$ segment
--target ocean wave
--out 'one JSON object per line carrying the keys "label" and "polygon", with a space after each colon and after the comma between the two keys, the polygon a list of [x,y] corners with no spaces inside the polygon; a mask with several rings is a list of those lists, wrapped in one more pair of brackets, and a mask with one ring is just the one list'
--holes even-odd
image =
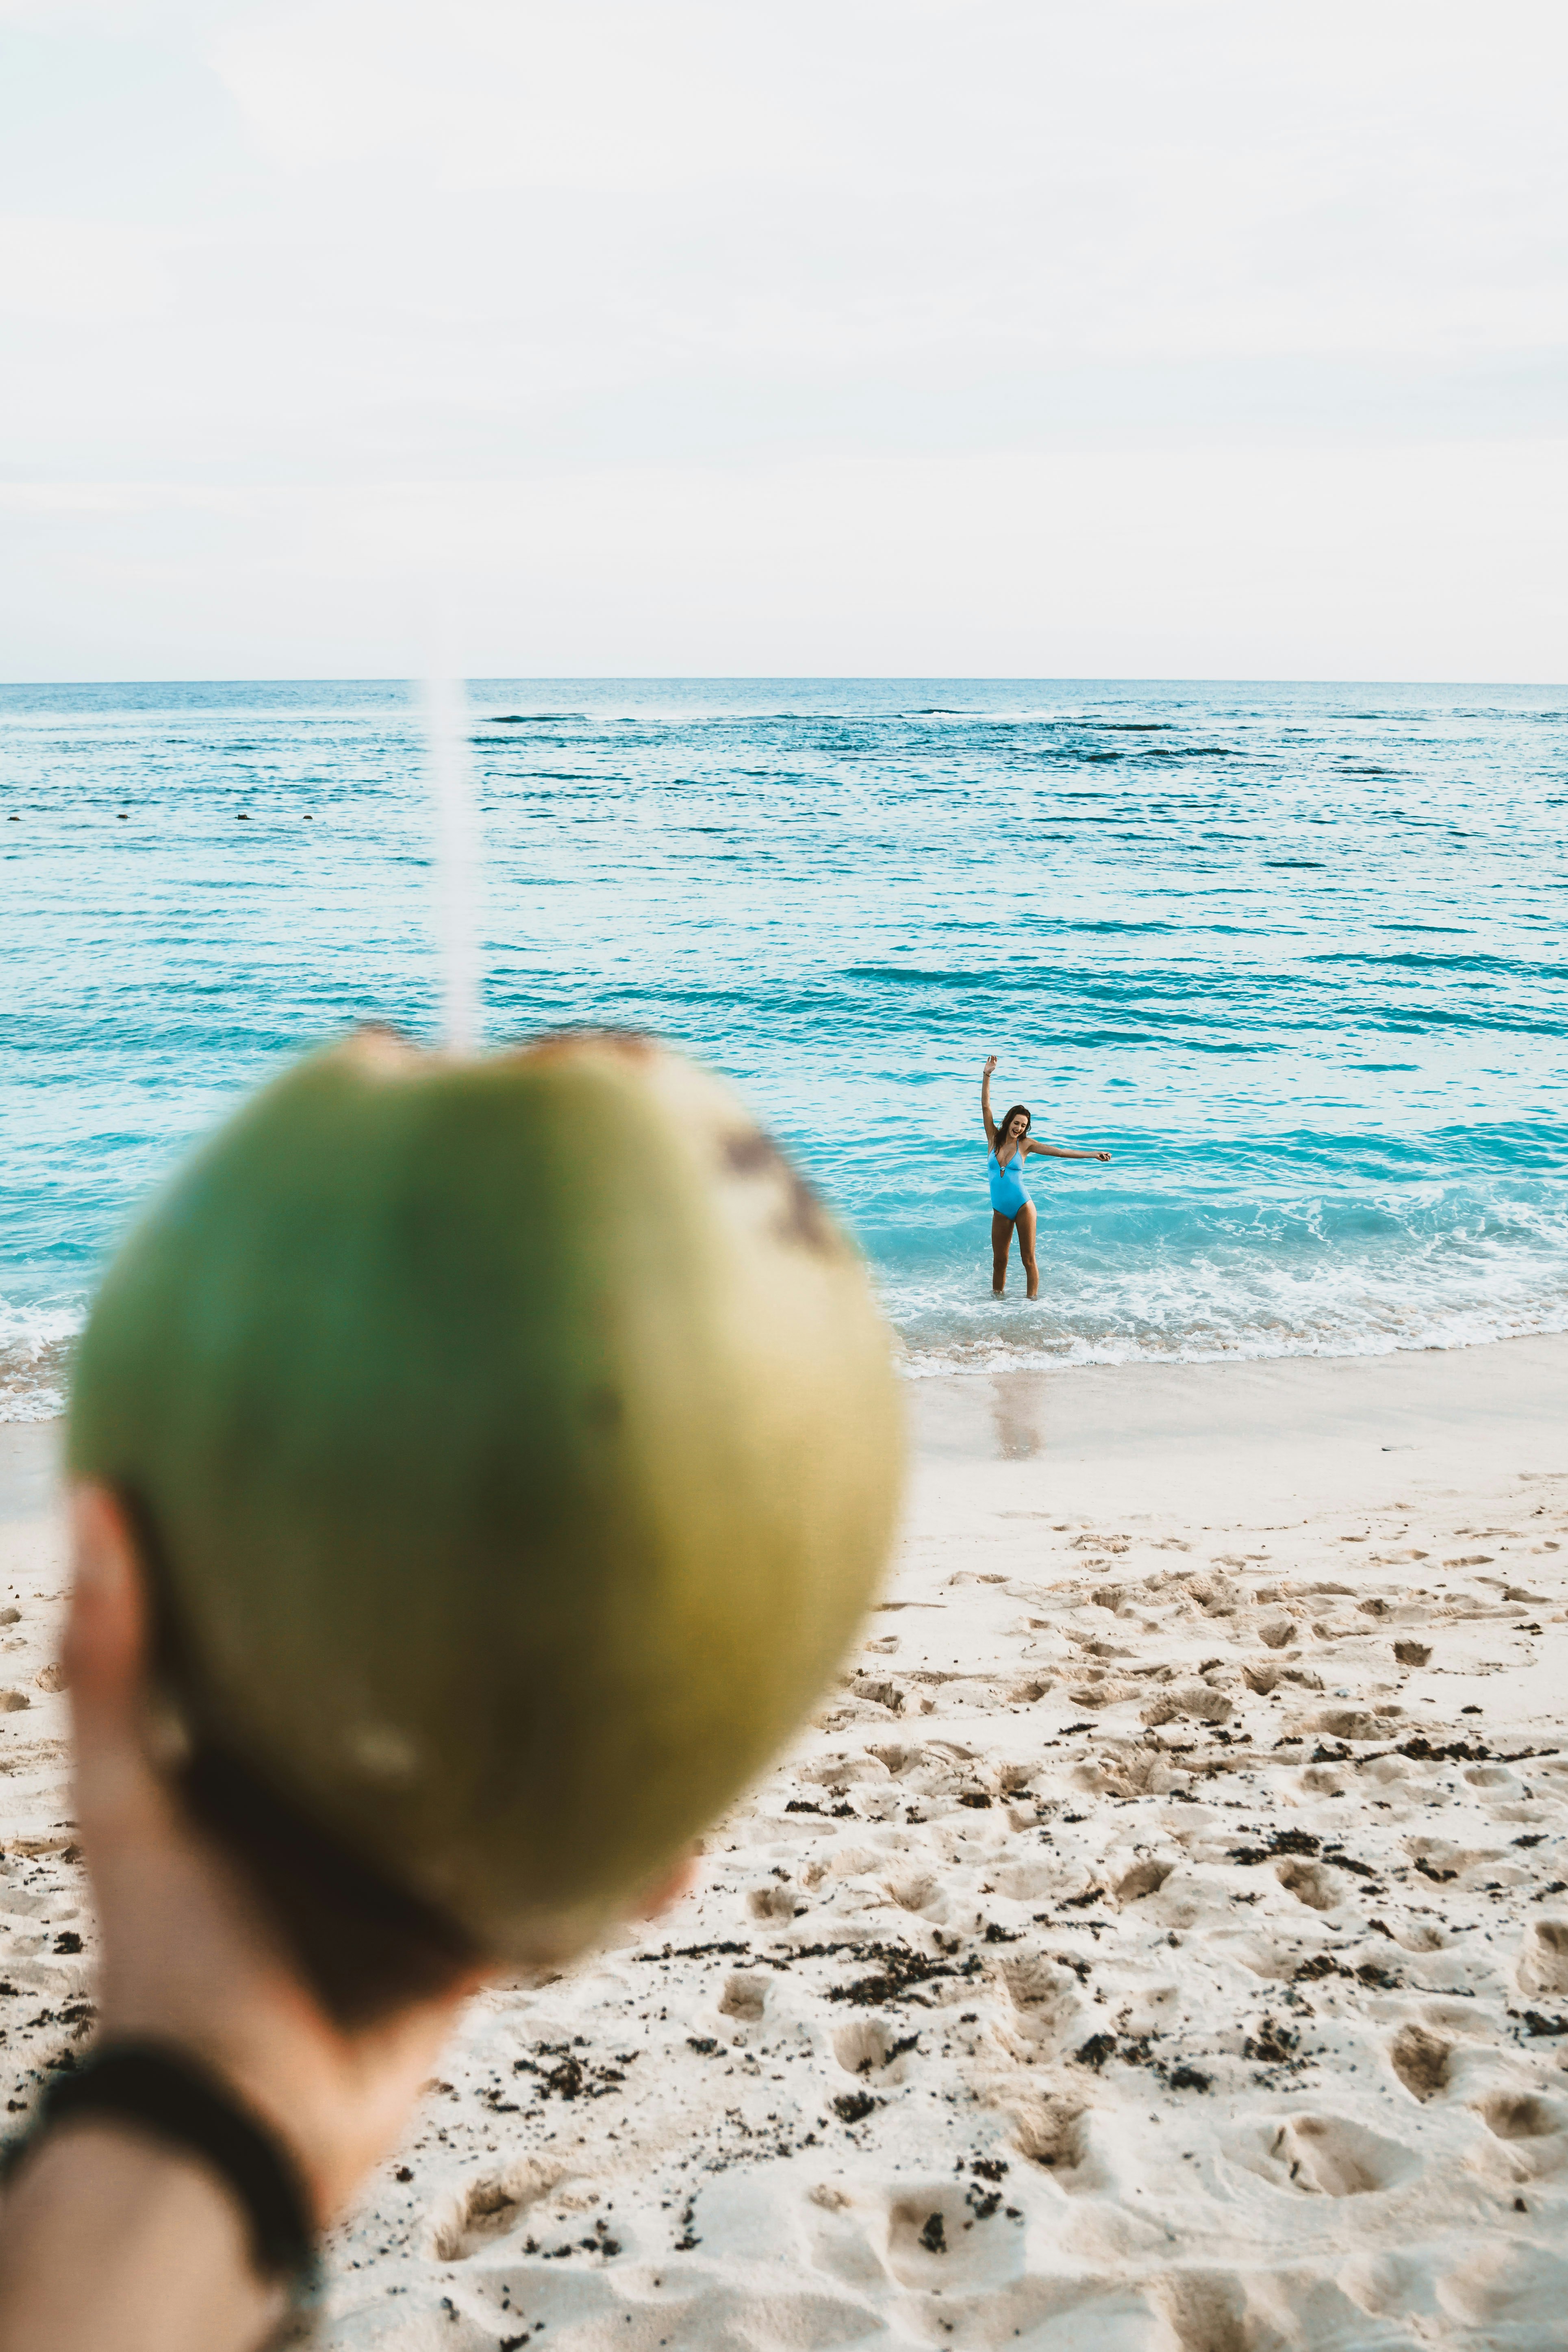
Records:
{"label": "ocean wave", "polygon": [[1521,1166],[1520,1139],[1480,1132],[1454,1139],[1446,1174],[1407,1167],[1380,1173],[1364,1149],[1355,1182],[1299,1193],[1268,1192],[1267,1153],[1228,1154],[1224,1190],[1202,1166],[1167,1168],[1158,1193],[1115,1166],[1089,1191],[1049,1189],[1037,1204],[1041,1298],[1027,1303],[1016,1248],[1010,1254],[1007,1295],[994,1297],[985,1212],[938,1217],[875,1231],[872,1254],[884,1308],[900,1336],[904,1369],[913,1378],[978,1370],[1320,1356],[1357,1357],[1479,1345],[1512,1337],[1568,1331],[1568,1197],[1552,1172]]}
{"label": "ocean wave", "polygon": [[910,1380],[968,1374],[1180,1362],[1193,1364],[1311,1358],[1364,1358],[1479,1347],[1521,1338],[1568,1333],[1568,1300],[1533,1311],[1476,1310],[1411,1317],[1403,1328],[1368,1326],[1361,1329],[1271,1331],[1261,1328],[1095,1340],[1078,1336],[1052,1342],[1005,1335],[910,1341],[899,1332],[899,1370]]}
{"label": "ocean wave", "polygon": [[[1026,1302],[1016,1257],[1003,1299],[989,1295],[989,1263],[978,1258],[919,1281],[872,1266],[903,1375],[908,1379],[1128,1365],[1373,1357],[1474,1348],[1517,1338],[1568,1333],[1568,1263],[1514,1256],[1491,1267],[1491,1281],[1444,1279],[1430,1257],[1413,1253],[1375,1266],[1365,1259],[1314,1278],[1260,1257],[1221,1265],[1150,1265],[1112,1275],[1085,1267],[1047,1277],[1041,1300]],[[65,1411],[71,1350],[86,1314],[80,1304],[24,1308],[0,1302],[0,1423],[47,1420]]]}
{"label": "ocean wave", "polygon": [[84,1318],[80,1305],[59,1304],[25,1308],[0,1298],[0,1423],[50,1420],[64,1411],[70,1351]]}

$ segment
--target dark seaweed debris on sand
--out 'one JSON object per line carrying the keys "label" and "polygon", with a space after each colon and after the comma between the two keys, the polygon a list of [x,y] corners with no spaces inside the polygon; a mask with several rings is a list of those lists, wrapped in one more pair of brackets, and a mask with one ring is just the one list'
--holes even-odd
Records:
{"label": "dark seaweed debris on sand", "polygon": [[531,2059],[515,2060],[512,2072],[531,2074],[538,2078],[541,2095],[570,2101],[582,2097],[595,2099],[616,2093],[625,2082],[624,2065],[634,2062],[638,2053],[629,2053],[620,2059],[617,2068],[598,2065],[577,2057],[575,2047],[563,2043],[542,2043],[539,2045],[541,2057],[552,2059],[556,2063],[547,2067]]}
{"label": "dark seaweed debris on sand", "polygon": [[1307,1983],[1334,1977],[1355,1982],[1367,1989],[1384,1990],[1398,1989],[1402,1981],[1394,1973],[1374,1962],[1363,1962],[1352,1969],[1343,1965],[1328,1954],[1319,1954],[1300,1961],[1292,1973],[1293,1983]]}
{"label": "dark seaweed debris on sand", "polygon": [[1243,2040],[1242,2053],[1245,2058],[1273,2067],[1292,2065],[1300,2042],[1300,2035],[1294,2030],[1279,2025],[1272,2016],[1265,2015],[1256,2032]]}
{"label": "dark seaweed debris on sand", "polygon": [[865,2092],[853,2092],[837,2096],[831,2102],[834,2111],[846,2125],[852,2125],[864,2119],[871,2114],[880,2103],[872,2095]]}
{"label": "dark seaweed debris on sand", "polygon": [[[760,1964],[783,1972],[798,1962],[850,1956],[858,1961],[877,1963],[874,1971],[827,1988],[826,1999],[859,2006],[878,2006],[910,1999],[925,2007],[916,1988],[931,1981],[969,1979],[984,1974],[981,1959],[975,1953],[958,1960],[959,1940],[954,1937],[935,1953],[924,1954],[902,1945],[847,1939],[781,1949],[755,1956]],[[698,1948],[700,1952],[728,1948],[750,1951],[749,1946]],[[1016,1939],[1001,1931],[987,1940],[1008,1941]]]}
{"label": "dark seaweed debris on sand", "polygon": [[658,1952],[643,1952],[633,1955],[635,1962],[644,1963],[718,1957],[741,1957],[749,1955],[752,1947],[746,1941],[722,1940],[680,1948],[673,1948],[667,1944]]}
{"label": "dark seaweed debris on sand", "polygon": [[957,1963],[944,1957],[923,1955],[900,1946],[873,1944],[858,1948],[860,1956],[881,1963],[876,1972],[828,1989],[827,1999],[864,2006],[880,2006],[913,1996],[912,1988],[937,1979],[972,1979],[981,1973],[981,1963],[974,1954]]}
{"label": "dark seaweed debris on sand", "polygon": [[1370,1865],[1347,1853],[1336,1843],[1323,1844],[1317,1835],[1293,1828],[1273,1832],[1265,1846],[1237,1846],[1227,1851],[1226,1860],[1249,1868],[1278,1857],[1319,1857],[1331,1866],[1370,1880],[1378,1875]]}

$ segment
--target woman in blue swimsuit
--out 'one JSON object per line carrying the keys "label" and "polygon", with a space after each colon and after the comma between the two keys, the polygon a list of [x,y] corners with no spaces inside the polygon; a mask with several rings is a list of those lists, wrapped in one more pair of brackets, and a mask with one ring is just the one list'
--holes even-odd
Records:
{"label": "woman in blue swimsuit", "polygon": [[1012,1234],[1016,1228],[1030,1301],[1038,1297],[1038,1280],[1035,1249],[1036,1211],[1024,1184],[1025,1163],[1029,1153],[1058,1158],[1109,1162],[1111,1155],[1106,1150],[1080,1151],[1031,1140],[1032,1116],[1026,1105],[1015,1104],[999,1124],[993,1118],[989,1095],[990,1079],[998,1059],[993,1054],[985,1062],[982,1086],[982,1112],[989,1148],[987,1162],[993,1213],[994,1297],[1004,1294]]}

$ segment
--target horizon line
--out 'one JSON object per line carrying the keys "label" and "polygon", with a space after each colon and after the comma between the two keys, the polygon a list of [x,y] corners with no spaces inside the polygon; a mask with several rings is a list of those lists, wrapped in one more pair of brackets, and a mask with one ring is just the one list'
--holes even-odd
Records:
{"label": "horizon line", "polygon": [[[1284,676],[1275,673],[1183,674],[1149,672],[1052,673],[947,671],[666,671],[458,672],[465,685],[780,684],[949,684],[1051,686],[1236,686],[1460,688],[1568,691],[1568,680],[1463,677]],[[0,678],[0,692],[59,688],[310,685],[395,685],[421,688],[426,674],[421,671],[374,673],[335,671],[315,672],[174,674],[135,677],[70,677]]]}

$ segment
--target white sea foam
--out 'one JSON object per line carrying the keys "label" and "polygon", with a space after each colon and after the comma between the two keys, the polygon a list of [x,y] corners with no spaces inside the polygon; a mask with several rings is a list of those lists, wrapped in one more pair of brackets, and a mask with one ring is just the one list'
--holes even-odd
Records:
{"label": "white sea foam", "polygon": [[83,1316],[80,1306],[61,1304],[23,1307],[0,1298],[0,1423],[33,1422],[52,1418],[65,1408],[66,1371],[71,1344],[81,1326]]}
{"label": "white sea foam", "polygon": [[[1398,1312],[1386,1300],[1354,1321],[1344,1316],[1225,1324],[1211,1311],[1177,1328],[1143,1322],[1138,1329],[1074,1329],[1050,1297],[1029,1305],[1015,1268],[1012,1297],[984,1302],[976,1314],[952,1317],[947,1328],[929,1311],[905,1323],[890,1309],[900,1370],[910,1381],[1008,1372],[1181,1362],[1268,1361],[1295,1358],[1369,1358],[1415,1351],[1469,1349],[1518,1338],[1568,1332],[1568,1297],[1442,1305],[1409,1302]],[[85,1318],[81,1307],[18,1308],[0,1302],[0,1423],[47,1420],[65,1410],[70,1349]]]}
{"label": "white sea foam", "polygon": [[1299,1357],[1352,1358],[1485,1346],[1510,1339],[1568,1332],[1568,1306],[1534,1315],[1472,1314],[1412,1321],[1403,1332],[1384,1328],[1320,1334],[1249,1331],[1228,1335],[1213,1333],[1161,1342],[1148,1339],[1093,1341],[1075,1337],[1058,1342],[999,1336],[990,1340],[968,1338],[911,1345],[900,1335],[900,1369],[908,1379],[925,1379],[964,1374],[1164,1362],[1269,1361]]}
{"label": "white sea foam", "polygon": [[989,1258],[919,1281],[885,1279],[883,1303],[900,1338],[903,1370],[911,1378],[1014,1369],[1177,1361],[1267,1360],[1302,1356],[1356,1357],[1474,1347],[1512,1338],[1568,1331],[1568,1242],[1550,1219],[1528,1230],[1517,1219],[1506,1238],[1492,1244],[1326,1249],[1311,1261],[1271,1256],[1266,1249],[1160,1254],[1133,1253],[1120,1265],[1105,1253],[1040,1254],[1042,1297],[1028,1303],[1016,1254],[1004,1298],[991,1297]]}

